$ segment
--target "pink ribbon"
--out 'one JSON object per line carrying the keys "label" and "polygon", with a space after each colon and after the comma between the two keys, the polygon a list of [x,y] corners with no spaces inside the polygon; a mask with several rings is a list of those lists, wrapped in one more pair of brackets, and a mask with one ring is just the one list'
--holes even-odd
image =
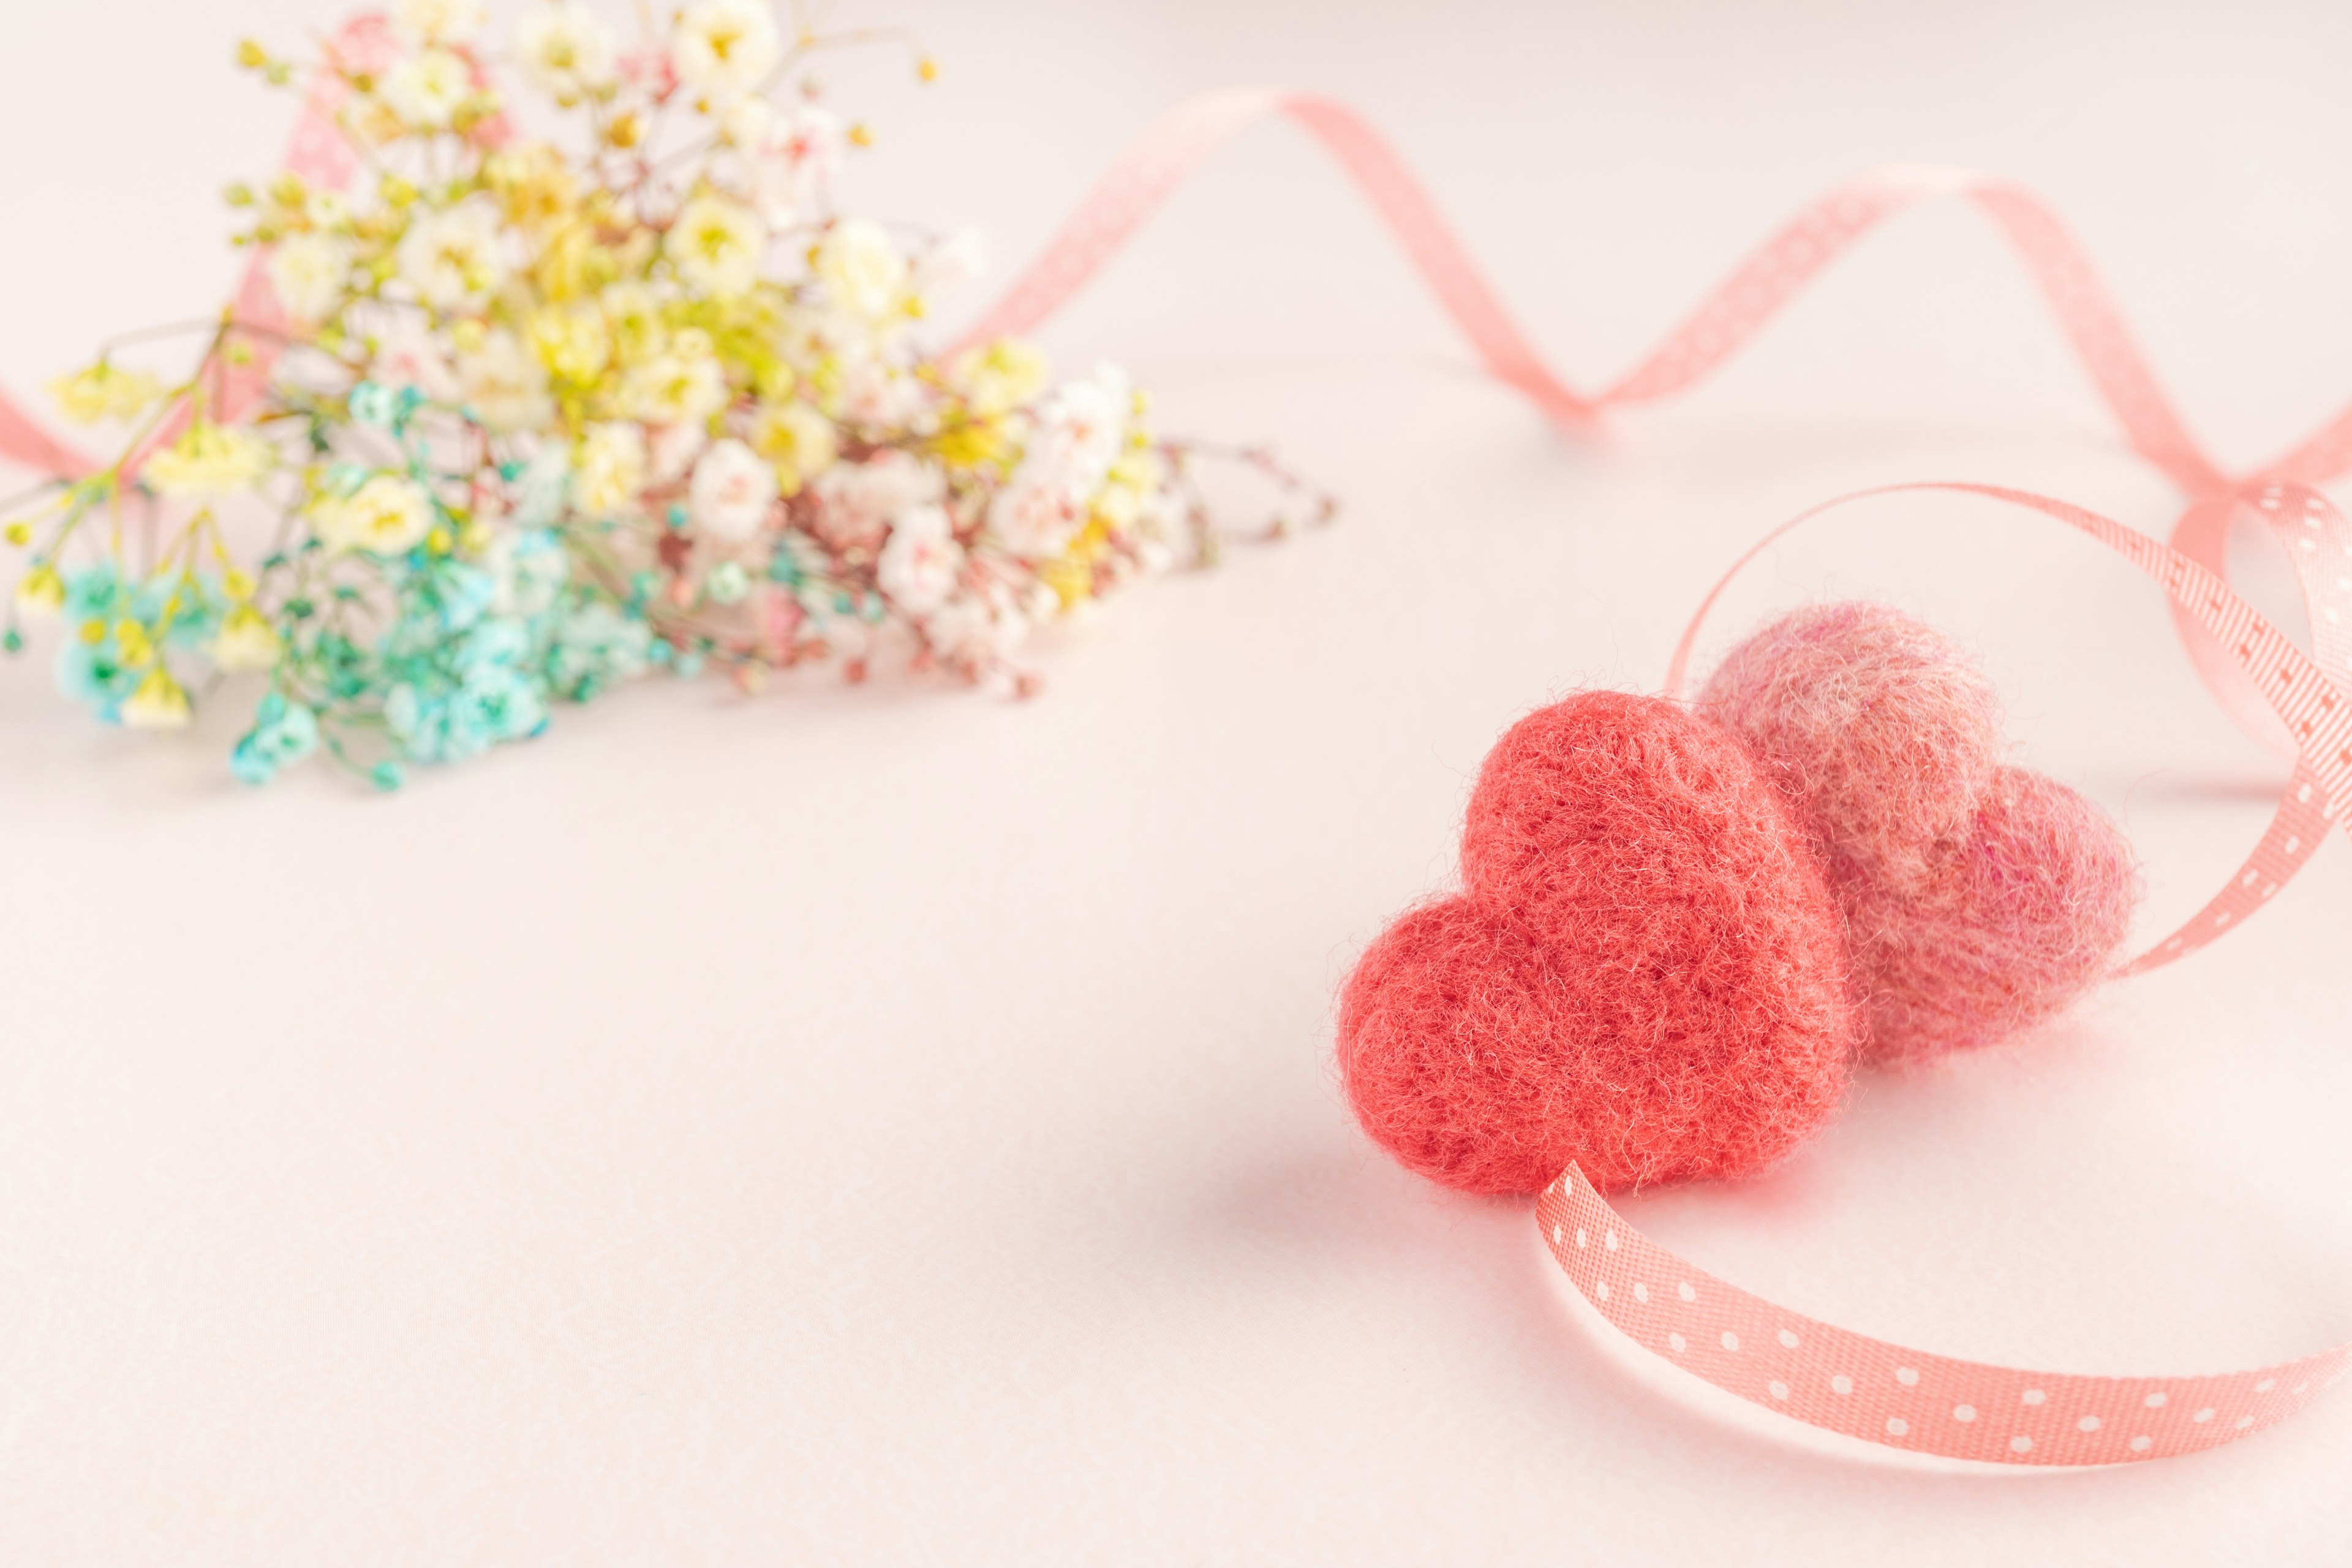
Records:
{"label": "pink ribbon", "polygon": [[[1964,198],[2011,244],[2131,446],[2195,498],[2167,546],[2120,523],[2052,499],[1979,485],[1894,486],[1972,493],[2050,516],[2114,548],[2159,583],[2200,677],[2242,726],[2296,763],[2273,822],[2239,872],[2187,923],[2117,972],[2134,974],[2171,962],[2220,936],[2277,894],[2352,800],[2352,529],[2312,484],[2352,466],[2352,408],[2255,474],[2232,479],[2202,451],[2165,395],[2087,255],[2047,206],[2024,188],[1969,171],[1898,167],[1872,170],[1813,202],[1752,253],[1633,372],[1598,394],[1580,394],[1552,370],[1509,316],[1429,196],[1379,133],[1344,104],[1285,90],[1241,90],[1203,96],[1162,119],[1120,155],[1045,249],[957,346],[1032,330],[1047,319],[1111,258],[1200,163],[1243,127],[1279,112],[1313,135],[1357,184],[1489,370],[1566,430],[1586,429],[1609,408],[1661,399],[1691,386],[1744,346],[1816,276],[1884,220],[1929,196]],[[1873,1339],[1788,1310],[1710,1276],[1640,1236],[1572,1167],[1538,1198],[1537,1220],[1562,1269],[1600,1312],[1631,1338],[1715,1385],[1813,1425],[1887,1445],[1962,1458],[2048,1465],[2112,1464],[2185,1453],[2231,1441],[2285,1416],[2346,1369],[2352,1343],[2279,1366],[2189,1378],[2112,1378],[2042,1373],[1955,1360]],[[2314,627],[2315,657],[2307,658],[2225,585],[2228,525],[2240,515],[2261,521],[2294,563]],[[1852,495],[1792,519],[1744,556],[1707,596],[1676,649],[1666,688],[1679,693],[1700,624],[1731,577],[1780,534]]]}
{"label": "pink ribbon", "polygon": [[[268,252],[257,249],[241,274],[228,316],[243,331],[244,354],[224,367],[212,416],[224,423],[236,419],[259,399],[279,353],[288,321],[268,279]],[[284,161],[285,169],[328,189],[346,188],[358,170],[352,142],[338,117],[349,92],[341,74],[322,68],[310,80]],[[50,434],[0,387],[0,457],[61,479],[79,479],[99,473],[105,464]],[[347,71],[380,70],[396,47],[386,19],[379,13],[364,13],[345,23],[327,47],[330,58]],[[191,410],[184,404],[143,439],[123,466],[123,479],[133,478],[149,455],[176,440],[190,425]]]}

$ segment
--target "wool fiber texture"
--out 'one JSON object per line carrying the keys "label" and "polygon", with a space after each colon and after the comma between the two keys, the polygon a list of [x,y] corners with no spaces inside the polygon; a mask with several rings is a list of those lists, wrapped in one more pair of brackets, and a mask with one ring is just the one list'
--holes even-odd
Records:
{"label": "wool fiber texture", "polygon": [[2112,969],[2141,889],[2128,841],[2100,809],[2059,782],[2000,763],[2000,717],[1989,683],[1958,647],[1901,612],[1881,605],[1838,604],[1796,610],[1736,647],[1702,691],[1698,706],[1751,745],[1811,834],[1847,920],[1869,1058],[1913,1061],[1990,1044],[2059,1012]]}
{"label": "wool fiber texture", "polygon": [[1375,940],[1341,990],[1338,1052],[1346,1091],[1365,1131],[1408,1167],[1450,1186],[1480,1193],[1534,1193],[1573,1159],[1601,1190],[1754,1173],[1786,1153],[1822,1126],[1840,1104],[1860,1026],[1848,984],[1843,919],[1801,824],[1751,753],[1725,730],[1664,699],[1588,691],[1528,715],[1487,756],[1470,805],[1463,847],[1464,892],[1412,910]]}

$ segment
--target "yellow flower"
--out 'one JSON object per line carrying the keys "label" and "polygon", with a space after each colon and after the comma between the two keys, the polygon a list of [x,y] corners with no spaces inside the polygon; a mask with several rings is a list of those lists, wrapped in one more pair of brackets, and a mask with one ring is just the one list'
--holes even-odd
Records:
{"label": "yellow flower", "polygon": [[579,183],[559,151],[544,143],[535,142],[493,153],[484,163],[484,175],[509,219],[524,228],[543,227],[571,217],[579,206]]}
{"label": "yellow flower", "polygon": [[541,363],[556,378],[585,385],[594,383],[610,361],[612,342],[603,312],[592,303],[569,306],[544,305],[532,314],[528,329],[530,346]]}
{"label": "yellow flower", "polygon": [[429,498],[417,483],[398,476],[383,473],[370,479],[349,499],[325,498],[312,509],[313,530],[322,543],[336,552],[362,551],[388,555],[403,553],[425,540],[433,528],[434,510]]}
{"label": "yellow flower", "polygon": [[62,576],[53,566],[44,564],[32,567],[16,584],[15,598],[17,608],[28,616],[44,617],[56,615],[62,609],[66,597],[66,586]]}
{"label": "yellow flower", "polygon": [[154,376],[142,371],[121,369],[103,361],[70,376],[61,377],[49,384],[52,394],[69,420],[86,425],[104,416],[125,420],[135,416],[159,397],[163,387]]}
{"label": "yellow flower", "polygon": [[647,469],[647,448],[642,429],[630,424],[603,424],[590,426],[574,455],[572,502],[582,514],[592,519],[606,518],[631,507],[645,486]]}
{"label": "yellow flower", "polygon": [[958,468],[970,469],[988,467],[1009,456],[1011,449],[1000,420],[972,418],[941,430],[930,442],[931,448],[945,465]]}
{"label": "yellow flower", "polygon": [[751,446],[775,468],[781,493],[788,497],[798,493],[813,477],[833,464],[838,452],[835,426],[805,403],[789,402],[761,405],[753,418]]}
{"label": "yellow flower", "polygon": [[640,282],[621,282],[606,287],[599,297],[612,337],[614,358],[623,364],[634,364],[654,357],[663,351],[667,338],[659,300],[653,289]]}
{"label": "yellow flower", "polygon": [[153,489],[163,495],[193,499],[215,499],[251,488],[275,466],[277,453],[268,442],[250,432],[198,419],[171,446],[151,456],[144,468],[144,477]]}
{"label": "yellow flower", "polygon": [[950,383],[961,389],[974,416],[988,417],[1005,413],[1029,401],[1044,388],[1049,373],[1045,354],[1021,339],[1004,338],[959,355],[950,368]]}
{"label": "yellow flower", "polygon": [[707,195],[688,202],[678,214],[663,245],[677,279],[695,291],[722,297],[747,292],[757,280],[758,267],[767,237],[758,216],[747,206],[720,197]]}
{"label": "yellow flower", "polygon": [[160,665],[147,675],[121,707],[121,720],[127,726],[137,729],[163,730],[184,728],[190,721],[191,706],[186,691]]}
{"label": "yellow flower", "polygon": [[215,665],[224,672],[266,671],[275,667],[280,653],[280,640],[268,619],[250,605],[240,605],[228,614],[212,648]]}
{"label": "yellow flower", "polygon": [[618,393],[625,413],[651,426],[670,426],[702,421],[725,407],[729,397],[722,365],[713,354],[707,336],[697,331],[679,332],[671,350],[632,369]]}
{"label": "yellow flower", "polygon": [[131,668],[144,668],[154,661],[156,649],[147,628],[142,623],[128,618],[117,620],[112,628],[122,663]]}

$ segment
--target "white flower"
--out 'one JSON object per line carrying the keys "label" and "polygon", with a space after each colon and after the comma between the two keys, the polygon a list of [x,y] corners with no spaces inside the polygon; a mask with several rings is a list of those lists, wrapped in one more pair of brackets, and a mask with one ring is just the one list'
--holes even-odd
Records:
{"label": "white flower", "polygon": [[398,274],[415,289],[425,303],[438,310],[454,310],[496,289],[509,274],[504,240],[496,211],[485,205],[464,205],[438,213],[425,213],[415,219],[397,247]]}
{"label": "white flower", "polygon": [[684,476],[709,440],[708,428],[700,420],[657,426],[648,432],[648,454],[653,485],[667,485]]}
{"label": "white flower", "polygon": [[495,586],[491,612],[500,616],[528,618],[543,613],[553,606],[569,574],[569,561],[555,534],[544,530],[509,530],[497,533],[482,555],[482,566],[490,574]]}
{"label": "white flower", "polygon": [[677,278],[688,288],[714,295],[737,295],[748,291],[757,280],[759,264],[767,236],[757,215],[739,203],[707,195],[691,200],[680,210],[663,245]]}
{"label": "white flower", "polygon": [[1030,620],[1002,589],[985,595],[969,595],[950,599],[923,621],[923,631],[940,656],[977,673],[1005,662],[1025,639],[1030,629]]}
{"label": "white flower", "polygon": [[542,428],[553,421],[556,407],[549,395],[547,371],[516,334],[503,328],[488,331],[479,348],[459,356],[457,374],[465,401],[486,427],[499,435]]}
{"label": "white flower", "polygon": [[578,0],[547,0],[526,10],[513,28],[509,45],[521,70],[536,86],[560,101],[567,103],[614,80],[616,52],[614,32],[600,16]]}
{"label": "white flower", "polygon": [[988,526],[998,541],[1014,553],[1030,559],[1047,559],[1060,555],[1075,536],[1082,520],[1081,501],[1065,485],[1019,473],[992,499],[988,512]]}
{"label": "white flower", "polygon": [[397,0],[392,8],[392,23],[397,34],[412,47],[465,42],[478,33],[485,22],[484,0]]}
{"label": "white flower", "polygon": [[1132,393],[1125,374],[1115,365],[1098,365],[1092,378],[1068,383],[1049,395],[1038,410],[1038,426],[1024,458],[1052,470],[1073,489],[1089,494],[1101,484],[1124,447],[1127,420],[1132,406]]}
{"label": "white flower", "polygon": [[777,111],[770,101],[754,94],[735,98],[719,115],[721,133],[726,141],[740,149],[755,149],[766,141],[776,122]]}
{"label": "white flower", "polygon": [[211,648],[215,667],[226,673],[266,671],[274,668],[281,651],[281,642],[270,623],[253,605],[239,605],[227,614]]}
{"label": "white flower", "polygon": [[455,402],[458,395],[456,374],[441,344],[406,312],[400,313],[373,341],[373,379],[393,387],[414,385],[430,400],[440,403]]}
{"label": "white flower", "polygon": [[884,229],[870,220],[848,217],[831,226],[817,248],[814,269],[836,304],[873,321],[880,321],[900,310],[908,278],[908,265]]}
{"label": "white flower", "polygon": [[803,104],[787,120],[768,113],[758,134],[734,137],[748,162],[754,200],[771,226],[782,226],[797,220],[825,194],[838,171],[845,142],[845,129],[837,116],[818,105]]}
{"label": "white flower", "polygon": [[918,507],[939,502],[944,494],[944,477],[940,469],[903,451],[891,448],[862,463],[837,464],[820,472],[812,487],[819,507],[814,527],[822,539],[837,550],[878,547],[887,527]]}
{"label": "white flower", "polygon": [[701,422],[725,406],[730,398],[722,367],[700,333],[680,332],[670,350],[631,369],[620,388],[622,403],[631,416],[653,426]]}
{"label": "white flower", "polygon": [[165,496],[201,500],[215,500],[249,489],[276,466],[277,451],[266,439],[249,431],[198,420],[170,446],[154,453],[144,466],[142,476],[154,490]]}
{"label": "white flower", "polygon": [[877,563],[877,583],[904,613],[918,616],[927,615],[943,604],[953,589],[964,561],[964,552],[955,540],[947,512],[938,504],[924,504],[902,513],[893,526]]}
{"label": "white flower", "polygon": [[1076,533],[1124,447],[1131,395],[1124,373],[1106,364],[1093,377],[1056,388],[1038,407],[1036,422],[1022,461],[1007,485],[992,500],[988,519],[991,531],[1013,552],[1036,560],[1059,555]]}
{"label": "white flower", "polygon": [[302,323],[316,323],[328,318],[341,300],[349,279],[352,256],[347,243],[332,236],[312,232],[292,236],[277,246],[270,255],[267,271],[272,289],[290,317]]}
{"label": "white flower", "polygon": [[910,423],[925,403],[924,385],[916,376],[897,366],[874,357],[853,360],[842,371],[842,412],[848,422],[869,426],[898,426]]}
{"label": "white flower", "polygon": [[403,553],[423,541],[432,530],[435,518],[433,505],[421,486],[398,475],[378,474],[369,479],[350,498],[325,498],[311,510],[313,530],[321,542],[335,552],[368,552],[387,555]]}
{"label": "white flower", "polygon": [[928,248],[918,260],[913,272],[912,291],[926,303],[950,293],[977,279],[985,271],[985,248],[981,236],[974,230],[963,228]]}
{"label": "white flower", "polygon": [[572,497],[574,508],[589,519],[604,519],[631,507],[646,485],[648,459],[644,430],[635,424],[609,423],[590,426],[580,446],[573,470]]}
{"label": "white flower", "polygon": [[405,124],[419,129],[436,131],[447,129],[457,109],[474,90],[470,68],[463,58],[445,49],[430,48],[396,61],[383,75],[381,90],[383,100]]}
{"label": "white flower", "polygon": [[683,12],[671,45],[671,62],[679,79],[687,86],[719,96],[730,96],[757,87],[775,64],[779,54],[779,37],[767,0],[699,0]]}
{"label": "white flower", "polygon": [[741,542],[758,533],[779,493],[773,468],[741,441],[730,438],[715,442],[696,466],[689,489],[689,512],[694,526],[701,534],[724,542]]}

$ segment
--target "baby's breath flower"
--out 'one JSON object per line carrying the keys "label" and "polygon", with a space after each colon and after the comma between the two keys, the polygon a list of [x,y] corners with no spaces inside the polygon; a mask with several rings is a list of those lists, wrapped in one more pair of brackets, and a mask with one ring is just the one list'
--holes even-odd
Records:
{"label": "baby's breath flower", "polygon": [[429,48],[396,61],[385,74],[381,86],[382,100],[408,127],[427,131],[447,130],[472,91],[471,69],[463,58],[444,48]]}
{"label": "baby's breath flower", "polygon": [[67,585],[61,574],[53,566],[45,563],[32,567],[19,581],[15,591],[15,602],[19,611],[30,616],[45,618],[58,615],[67,603]]}
{"label": "baby's breath flower", "polygon": [[1028,402],[1045,387],[1049,369],[1044,354],[1024,340],[1006,337],[959,355],[948,367],[950,384],[960,390],[972,413],[983,418],[998,416]]}
{"label": "baby's breath flower", "polygon": [[614,81],[616,49],[614,31],[595,11],[576,0],[545,0],[526,9],[515,24],[509,42],[514,56],[526,77],[560,103],[568,104]]}
{"label": "baby's breath flower", "polygon": [[680,333],[671,350],[643,363],[629,373],[619,392],[624,413],[650,426],[698,424],[724,406],[728,396],[722,367],[703,344],[698,344],[698,334]]}
{"label": "baby's breath flower", "polygon": [[267,671],[276,666],[283,646],[270,621],[251,605],[240,605],[227,613],[211,650],[215,666],[225,672]]}
{"label": "baby's breath flower", "polygon": [[267,440],[247,430],[196,419],[173,445],[152,454],[142,471],[147,481],[160,494],[194,500],[214,500],[249,489],[274,468],[278,454]]}
{"label": "baby's breath flower", "polygon": [[725,297],[745,293],[754,285],[767,237],[758,216],[742,205],[713,195],[690,200],[680,211],[664,243],[664,251],[678,281],[695,291]]}
{"label": "baby's breath flower", "polygon": [[730,438],[715,442],[696,465],[690,487],[690,517],[698,532],[728,544],[743,542],[758,533],[778,493],[776,475],[771,466],[740,440]]}
{"label": "baby's breath flower", "polygon": [[324,497],[312,507],[312,526],[320,542],[335,552],[362,552],[389,556],[402,553],[423,542],[436,522],[433,504],[420,485],[400,475],[380,474],[368,479],[349,498]]}
{"label": "baby's breath flower", "polygon": [[103,360],[70,376],[58,378],[50,384],[51,393],[68,419],[86,425],[105,417],[125,419],[135,416],[161,395],[162,386],[155,377],[143,371],[118,367]]}
{"label": "baby's breath flower", "polygon": [[393,25],[399,37],[412,47],[464,43],[478,34],[487,17],[483,0],[396,0],[391,9]]}
{"label": "baby's breath flower", "polygon": [[924,250],[912,269],[912,292],[924,307],[977,279],[986,270],[985,245],[977,231],[962,228]]}
{"label": "baby's breath flower", "polygon": [[818,104],[802,104],[788,117],[769,116],[757,135],[736,138],[749,166],[752,197],[770,225],[779,226],[799,220],[823,200],[838,171],[846,138],[841,120]]}
{"label": "baby's breath flower", "polygon": [[299,322],[316,323],[327,320],[342,299],[349,281],[352,259],[349,244],[332,236],[312,232],[296,235],[278,244],[268,259],[268,274],[274,291],[288,313]]}
{"label": "baby's breath flower", "polygon": [[907,262],[880,225],[866,219],[849,218],[834,223],[817,247],[814,271],[836,304],[874,322],[898,313],[902,306],[908,279]]}
{"label": "baby's breath flower", "polygon": [[581,441],[573,462],[572,500],[575,510],[593,520],[607,518],[630,508],[646,484],[648,460],[646,444],[642,428],[631,423],[611,423],[591,426]]}
{"label": "baby's breath flower", "polygon": [[515,333],[502,328],[489,331],[475,349],[459,356],[457,368],[458,382],[467,405],[488,428],[500,435],[540,428],[551,421],[555,406],[548,392],[548,371]]}
{"label": "baby's breath flower", "polygon": [[832,466],[838,452],[834,424],[803,402],[791,401],[763,405],[753,416],[750,444],[775,468],[781,493],[788,497],[799,493],[812,477]]}
{"label": "baby's breath flower", "polygon": [[547,305],[533,312],[528,326],[530,347],[550,374],[558,379],[585,385],[593,384],[601,376],[611,357],[612,341],[604,312],[592,302],[567,306]]}
{"label": "baby's breath flower", "polygon": [[167,730],[184,728],[190,722],[191,704],[185,689],[159,664],[143,678],[121,708],[121,718],[125,725],[133,729]]}
{"label": "baby's breath flower", "polygon": [[765,0],[698,0],[681,14],[671,45],[670,60],[678,80],[687,86],[714,95],[729,97],[757,87],[778,60],[779,39],[772,15]]}
{"label": "baby's breath flower", "polygon": [[953,590],[964,562],[964,552],[955,540],[948,513],[937,504],[925,504],[904,512],[893,525],[877,563],[877,584],[906,615],[927,616],[944,603]]}
{"label": "baby's breath flower", "polygon": [[456,310],[496,289],[509,275],[507,236],[501,230],[495,209],[467,203],[441,212],[419,214],[401,241],[397,252],[398,273],[427,305],[443,311]]}

